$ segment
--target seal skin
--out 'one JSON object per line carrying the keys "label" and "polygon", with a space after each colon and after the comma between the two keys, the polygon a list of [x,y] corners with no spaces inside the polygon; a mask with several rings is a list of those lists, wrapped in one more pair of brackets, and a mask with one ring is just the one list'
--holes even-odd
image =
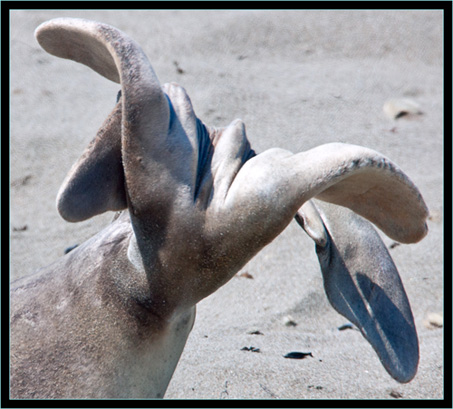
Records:
{"label": "seal skin", "polygon": [[294,217],[315,242],[327,295],[334,308],[358,326],[377,353],[390,375],[400,382],[408,382],[415,374],[418,361],[418,341],[409,303],[394,263],[367,218],[393,239],[407,244],[421,240],[427,232],[427,209],[417,188],[395,164],[374,150],[348,144],[327,144],[298,154],[274,148],[257,155],[248,142],[243,122],[237,119],[225,128],[208,127],[196,116],[186,91],[175,83],[161,85],[140,46],[122,32],[110,26],[87,20],[63,18],[45,22],[35,30],[38,42],[48,53],[85,64],[106,78],[122,85],[118,102],[96,136],[69,172],[57,196],[57,207],[62,217],[73,223],[110,210],[123,212],[110,225],[55,263],[11,284],[11,398],[138,398],[163,397],[194,322],[196,303],[226,283],[259,251],[281,233]]}

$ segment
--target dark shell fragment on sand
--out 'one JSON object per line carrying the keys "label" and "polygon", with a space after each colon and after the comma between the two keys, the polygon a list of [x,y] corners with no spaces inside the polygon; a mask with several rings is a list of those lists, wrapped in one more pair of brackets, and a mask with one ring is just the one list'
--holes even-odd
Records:
{"label": "dark shell fragment on sand", "polygon": [[308,356],[313,357],[312,353],[310,352],[291,352],[285,355],[284,354],[284,358],[293,359],[303,359],[307,357]]}

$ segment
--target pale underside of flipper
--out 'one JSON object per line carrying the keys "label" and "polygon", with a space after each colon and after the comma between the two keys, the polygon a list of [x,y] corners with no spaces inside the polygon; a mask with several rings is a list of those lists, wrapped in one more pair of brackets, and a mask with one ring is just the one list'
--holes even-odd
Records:
{"label": "pale underside of flipper", "polygon": [[[148,60],[139,45],[122,32],[107,25],[86,20],[61,18],[44,23],[35,32],[42,47],[51,54],[83,63],[109,79],[121,83],[121,155],[128,201],[133,214],[149,215],[169,208],[177,201],[181,203],[200,194],[210,204],[213,191],[216,197],[213,203],[216,210],[226,213],[239,206],[255,215],[269,218],[267,212],[286,213],[270,219],[271,236],[286,226],[302,204],[313,197],[350,208],[374,223],[390,237],[400,242],[409,243],[420,240],[427,232],[426,221],[427,209],[416,187],[398,167],[385,157],[370,149],[346,144],[326,144],[302,153],[267,151],[249,160],[253,155],[242,124],[236,121],[219,133],[223,135],[219,142],[215,142],[215,131],[209,143],[217,148],[210,163],[204,156],[213,149],[200,149],[200,130],[206,129],[194,114],[190,100],[182,87],[171,84],[163,90]],[[201,174],[199,164],[208,162],[210,168],[205,176]],[[107,203],[119,207],[123,200],[114,198]],[[187,197],[180,198],[185,186],[192,190]],[[268,192],[274,192],[282,198],[278,201],[271,197]],[[265,208],[260,204],[264,201],[272,203]]]}

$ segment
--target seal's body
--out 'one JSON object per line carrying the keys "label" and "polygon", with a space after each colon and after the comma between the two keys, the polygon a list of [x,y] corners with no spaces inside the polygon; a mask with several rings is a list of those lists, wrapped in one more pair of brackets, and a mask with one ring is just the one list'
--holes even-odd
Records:
{"label": "seal's body", "polygon": [[82,63],[122,86],[118,102],[92,142],[68,174],[57,196],[57,207],[63,218],[74,223],[110,210],[123,212],[108,227],[55,263],[11,285],[11,397],[16,398],[130,398],[163,397],[194,322],[196,304],[231,279],[256,253],[278,236],[295,217],[316,244],[328,299],[339,312],[356,324],[377,353],[388,372],[399,382],[408,382],[416,373],[418,362],[418,341],[410,306],[396,268],[372,225],[359,216],[370,220],[396,241],[409,243],[421,240],[426,233],[427,209],[417,188],[397,166],[379,153],[366,148],[344,144],[328,144],[297,154],[279,148],[256,154],[250,146],[243,122],[237,119],[225,128],[209,128],[196,116],[186,91],[176,83],[161,85],[140,46],[116,28],[86,20],[62,18],[43,23],[35,33],[40,44],[48,53]]}

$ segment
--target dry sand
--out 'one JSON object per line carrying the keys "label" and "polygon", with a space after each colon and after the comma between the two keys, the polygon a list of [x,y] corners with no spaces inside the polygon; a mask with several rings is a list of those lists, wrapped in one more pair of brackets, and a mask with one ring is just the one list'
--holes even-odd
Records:
{"label": "dry sand", "polygon": [[[419,373],[411,383],[402,385],[391,379],[368,344],[357,330],[337,330],[346,320],[327,303],[313,243],[294,222],[225,286],[199,304],[196,322],[165,398],[193,398],[398,399],[439,399],[443,397],[443,329],[428,329],[424,322],[430,312],[443,312],[443,121],[442,11],[15,11],[11,13],[11,274],[13,279],[30,273],[62,256],[65,247],[84,241],[112,219],[111,213],[77,225],[64,222],[55,209],[55,195],[66,174],[114,105],[118,87],[82,65],[48,55],[40,49],[33,36],[34,29],[45,20],[61,16],[81,17],[101,21],[120,28],[142,45],[162,83],[176,81],[187,89],[198,116],[210,125],[223,126],[236,118],[244,119],[252,146],[259,152],[275,146],[299,152],[324,143],[337,141],[363,145],[378,150],[396,162],[420,188],[432,215],[429,221],[430,234],[419,244],[396,246],[390,250],[404,283],[411,302],[421,344]],[[419,104],[424,115],[390,121],[383,112],[383,105],[389,98],[410,98]],[[282,358],[289,351],[311,352],[313,356],[300,361]],[[290,314],[298,326],[285,326],[281,321]],[[253,346],[260,349],[259,353],[240,349]],[[253,278],[239,276],[247,271]],[[249,334],[258,329],[263,335]],[[393,242],[384,237],[386,245]]]}

